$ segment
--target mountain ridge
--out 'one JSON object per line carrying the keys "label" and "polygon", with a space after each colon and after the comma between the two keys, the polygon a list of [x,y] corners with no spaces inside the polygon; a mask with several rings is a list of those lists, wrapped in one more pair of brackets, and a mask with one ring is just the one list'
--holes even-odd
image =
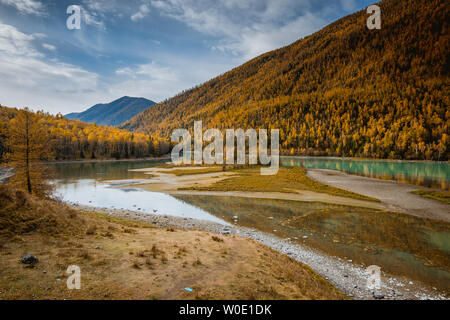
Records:
{"label": "mountain ridge", "polygon": [[449,28],[450,12],[443,0],[420,0],[404,1],[386,0],[378,3],[382,11],[382,30],[367,30],[366,21],[369,16],[365,11],[360,11],[335,21],[318,32],[284,47],[261,55],[215,78],[166,100],[139,114],[125,123],[121,127],[130,130],[156,133],[169,138],[173,129],[182,128],[192,129],[194,120],[202,120],[205,128],[279,128],[283,154],[354,156],[381,158],[445,160],[449,158],[450,142],[448,132],[450,113],[447,109],[449,104]]}
{"label": "mountain ridge", "polygon": [[64,116],[71,120],[78,120],[89,123],[95,123],[101,125],[119,126],[119,125],[148,108],[155,104],[155,102],[144,98],[140,98],[124,96],[109,103],[101,103],[93,106],[82,112],[76,113],[70,113]]}

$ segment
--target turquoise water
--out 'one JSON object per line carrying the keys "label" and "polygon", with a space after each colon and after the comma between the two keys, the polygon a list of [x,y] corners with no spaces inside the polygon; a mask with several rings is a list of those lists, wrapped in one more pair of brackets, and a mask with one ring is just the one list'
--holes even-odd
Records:
{"label": "turquoise water", "polygon": [[[145,191],[131,185],[120,187],[129,183],[128,179],[142,180],[152,178],[144,173],[128,171],[132,169],[146,168],[160,165],[165,161],[127,161],[123,162],[63,163],[52,165],[56,175],[56,193],[65,201],[98,207],[135,210],[144,213],[152,213],[213,221],[224,224],[233,223],[233,217],[238,216],[240,225],[275,234],[281,237],[297,238],[303,243],[322,250],[331,254],[349,258],[358,263],[379,265],[384,270],[394,274],[407,276],[412,279],[419,280],[449,292],[450,284],[450,229],[448,224],[400,214],[384,213],[374,210],[319,203],[308,203],[278,200],[198,196],[172,196],[161,193]],[[350,173],[448,189],[449,183],[449,163],[410,162],[357,160],[329,158],[282,157],[283,166],[301,166],[307,168],[320,168],[340,170]],[[304,235],[308,236],[307,240],[303,240]]]}
{"label": "turquoise water", "polygon": [[371,160],[339,158],[305,157],[281,157],[280,162],[282,166],[300,166],[306,168],[328,169],[337,170],[353,174],[374,178],[395,180],[400,182],[446,190],[450,190],[450,163],[446,162],[410,161]]}

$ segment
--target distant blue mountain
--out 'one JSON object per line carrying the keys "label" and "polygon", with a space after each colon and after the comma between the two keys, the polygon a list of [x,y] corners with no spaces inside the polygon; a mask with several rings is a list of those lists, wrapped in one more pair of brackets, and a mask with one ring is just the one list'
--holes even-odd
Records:
{"label": "distant blue mountain", "polygon": [[156,103],[152,101],[144,98],[138,98],[125,96],[110,103],[104,104],[97,104],[83,112],[79,113],[72,113],[65,115],[66,118],[74,120],[78,120],[89,123],[95,123],[101,125],[118,126]]}

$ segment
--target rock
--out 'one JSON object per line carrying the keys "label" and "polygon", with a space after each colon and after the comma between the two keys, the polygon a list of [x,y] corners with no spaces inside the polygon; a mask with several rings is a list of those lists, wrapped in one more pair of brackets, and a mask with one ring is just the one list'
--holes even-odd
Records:
{"label": "rock", "polygon": [[271,218],[271,220],[275,218],[271,217],[273,216],[269,217],[270,220]]}
{"label": "rock", "polygon": [[34,264],[38,262],[39,261],[37,257],[31,254],[26,254],[22,257],[21,262],[24,264]]}
{"label": "rock", "polygon": [[384,299],[385,296],[384,295],[380,293],[374,292],[373,295],[374,298],[378,300]]}
{"label": "rock", "polygon": [[346,274],[342,275],[346,278],[348,278],[348,275]]}
{"label": "rock", "polygon": [[48,272],[45,270],[41,271],[45,274]]}
{"label": "rock", "polygon": [[238,216],[233,216],[233,219],[238,219]]}
{"label": "rock", "polygon": [[307,236],[303,236],[303,239],[307,239],[309,237]]}

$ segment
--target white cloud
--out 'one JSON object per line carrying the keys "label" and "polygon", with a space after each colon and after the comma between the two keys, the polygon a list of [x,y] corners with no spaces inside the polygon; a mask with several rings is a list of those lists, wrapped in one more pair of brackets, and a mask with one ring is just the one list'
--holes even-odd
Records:
{"label": "white cloud", "polygon": [[[151,3],[153,7],[157,8],[162,14],[182,22],[201,33],[218,38],[210,47],[216,50],[228,51],[240,56],[242,60],[247,60],[265,52],[288,44],[317,30],[326,24],[325,20],[311,10],[311,0],[226,0],[220,3],[213,3],[202,0],[169,0],[165,1],[153,0]],[[349,2],[353,0],[341,0]]]}
{"label": "white cloud", "polygon": [[131,20],[133,21],[137,21],[143,19],[150,11],[149,7],[145,4],[143,4],[139,7],[139,11],[131,16]]}
{"label": "white cloud", "polygon": [[28,35],[18,31],[15,27],[8,25],[0,23],[0,51],[6,55],[15,56],[26,56],[30,57],[43,56],[33,48],[31,41],[37,38],[35,35]]}
{"label": "white cloud", "polygon": [[104,22],[100,19],[99,14],[95,11],[90,11],[86,9],[87,8],[81,6],[81,19],[82,23],[99,28],[104,30],[105,28]]}
{"label": "white cloud", "polygon": [[56,49],[57,48],[53,45],[47,44],[48,43],[43,43],[42,46],[44,48],[51,51],[55,51]]}
{"label": "white cloud", "polygon": [[0,90],[1,104],[18,107],[28,106],[32,108],[44,108],[49,111],[58,112],[70,108],[79,107],[80,102],[98,93],[93,92],[98,86],[98,75],[81,68],[55,60],[49,60],[40,52],[36,48],[33,42],[38,41],[43,37],[23,33],[12,26],[0,23]]}
{"label": "white cloud", "polygon": [[117,69],[115,73],[118,76],[117,83],[111,86],[111,92],[120,92],[120,95],[145,96],[153,100],[171,96],[190,86],[190,79],[185,75],[186,70],[176,70],[168,66],[162,66],[154,62],[150,63]]}
{"label": "white cloud", "polygon": [[45,15],[44,6],[40,1],[32,0],[0,0],[0,4],[1,3],[8,5],[13,6],[22,14],[29,14],[36,15],[40,16]]}

